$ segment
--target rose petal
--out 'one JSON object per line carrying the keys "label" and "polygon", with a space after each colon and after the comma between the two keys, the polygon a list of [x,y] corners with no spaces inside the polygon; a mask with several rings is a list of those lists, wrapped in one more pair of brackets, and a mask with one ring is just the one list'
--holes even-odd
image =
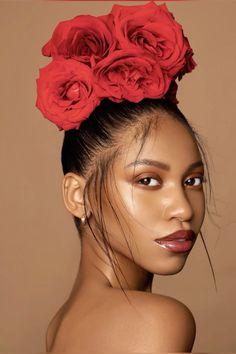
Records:
{"label": "rose petal", "polygon": [[171,80],[165,72],[163,73],[161,69],[153,58],[143,56],[141,52],[136,50],[129,51],[121,50],[117,50],[101,61],[93,68],[94,76],[94,88],[97,96],[101,98],[107,97],[114,101],[126,99],[134,102],[138,102],[145,97],[156,98],[162,97],[168,90]]}

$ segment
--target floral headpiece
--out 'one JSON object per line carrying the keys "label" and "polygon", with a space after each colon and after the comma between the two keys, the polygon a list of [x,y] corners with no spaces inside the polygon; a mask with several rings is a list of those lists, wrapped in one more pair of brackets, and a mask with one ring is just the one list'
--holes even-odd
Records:
{"label": "floral headpiece", "polygon": [[184,74],[192,71],[196,65],[192,57],[193,52],[180,24],[175,20],[173,14],[169,12],[165,4],[157,5],[152,1],[144,5],[132,6],[113,5],[111,12],[103,16],[80,15],[70,20],[60,22],[55,29],[51,38],[42,48],[42,55],[52,57],[52,61],[40,70],[40,75],[37,81],[37,100],[36,105],[47,119],[55,123],[60,130],[78,129],[82,121],[86,119],[104,98],[117,102],[127,101],[138,102],[145,98],[168,98],[177,104],[176,94],[178,86],[175,79],[180,80]]}

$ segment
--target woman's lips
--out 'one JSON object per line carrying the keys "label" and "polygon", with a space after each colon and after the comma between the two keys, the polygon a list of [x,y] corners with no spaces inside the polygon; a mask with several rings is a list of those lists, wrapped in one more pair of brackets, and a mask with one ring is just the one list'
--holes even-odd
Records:
{"label": "woman's lips", "polygon": [[156,239],[155,240],[156,243],[162,247],[167,249],[173,252],[180,253],[186,252],[190,251],[193,246],[196,239],[196,235],[194,231],[192,230],[179,230],[175,232],[162,238]]}

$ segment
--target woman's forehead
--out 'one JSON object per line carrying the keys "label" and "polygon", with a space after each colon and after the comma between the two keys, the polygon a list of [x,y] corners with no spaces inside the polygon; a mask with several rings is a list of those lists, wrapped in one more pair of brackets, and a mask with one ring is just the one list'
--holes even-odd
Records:
{"label": "woman's forehead", "polygon": [[134,138],[127,132],[123,137],[121,158],[126,165],[136,160],[138,155],[138,159],[155,159],[159,161],[162,161],[168,164],[175,164],[177,161],[179,165],[187,165],[197,160],[201,160],[201,157],[196,140],[184,125],[176,119],[172,118],[162,118],[158,120],[158,124],[151,128],[146,136],[142,137],[142,136]]}

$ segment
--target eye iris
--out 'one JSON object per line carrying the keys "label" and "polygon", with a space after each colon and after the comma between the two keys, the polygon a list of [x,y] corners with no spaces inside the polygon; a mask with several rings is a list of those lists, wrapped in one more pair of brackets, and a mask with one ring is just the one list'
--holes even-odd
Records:
{"label": "eye iris", "polygon": [[142,180],[142,184],[147,185],[149,185],[151,181],[151,178],[149,177],[144,178]]}

